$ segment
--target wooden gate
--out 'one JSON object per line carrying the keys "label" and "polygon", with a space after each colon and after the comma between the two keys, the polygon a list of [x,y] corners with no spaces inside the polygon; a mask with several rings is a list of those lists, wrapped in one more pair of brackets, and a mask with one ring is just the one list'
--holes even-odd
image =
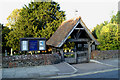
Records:
{"label": "wooden gate", "polygon": [[77,52],[76,63],[87,62],[88,62],[88,51],[77,51],[76,54]]}
{"label": "wooden gate", "polygon": [[76,63],[76,53],[74,52],[66,52],[68,53],[64,53],[64,58],[65,62],[72,63]]}
{"label": "wooden gate", "polygon": [[79,51],[75,52],[70,52],[64,53],[64,61],[70,63],[77,63],[88,62],[88,51]]}

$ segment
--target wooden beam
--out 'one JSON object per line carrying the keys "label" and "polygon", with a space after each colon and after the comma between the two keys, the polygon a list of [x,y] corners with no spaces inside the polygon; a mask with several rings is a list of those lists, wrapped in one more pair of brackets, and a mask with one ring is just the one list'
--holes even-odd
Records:
{"label": "wooden beam", "polygon": [[82,32],[79,30],[76,35],[77,35],[77,39],[78,39]]}
{"label": "wooden beam", "polygon": [[75,30],[84,30],[84,28],[75,28]]}
{"label": "wooden beam", "polygon": [[77,51],[77,54],[83,54],[88,53],[88,51]]}
{"label": "wooden beam", "polygon": [[80,31],[82,30],[79,29],[76,35],[77,39],[79,38],[79,33],[82,33]]}
{"label": "wooden beam", "polygon": [[73,36],[75,40],[76,38],[77,40],[76,35]]}
{"label": "wooden beam", "polygon": [[88,42],[89,40],[90,39],[83,38],[81,39],[68,39],[67,42]]}
{"label": "wooden beam", "polygon": [[95,44],[99,45],[99,44],[94,37],[87,27],[82,20],[81,18],[80,23],[85,30],[93,41],[95,41]]}

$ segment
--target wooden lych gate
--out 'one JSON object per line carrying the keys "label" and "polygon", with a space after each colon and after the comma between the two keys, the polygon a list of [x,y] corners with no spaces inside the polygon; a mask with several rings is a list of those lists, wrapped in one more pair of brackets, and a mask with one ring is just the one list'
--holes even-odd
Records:
{"label": "wooden lych gate", "polygon": [[[90,61],[92,44],[97,45],[99,44],[90,31],[86,26],[82,20],[81,17],[77,17],[79,18],[69,20],[62,23],[61,25],[52,36],[47,42],[47,45],[49,45],[53,47],[52,52],[55,53],[58,51],[60,51],[61,55],[63,61],[65,61],[69,63],[73,63],[88,62]],[[74,48],[73,51],[65,52],[63,49],[64,44],[70,43],[73,42],[74,42],[75,46],[74,44]],[[67,55],[68,57],[65,56]],[[68,56],[71,55],[70,57]]]}

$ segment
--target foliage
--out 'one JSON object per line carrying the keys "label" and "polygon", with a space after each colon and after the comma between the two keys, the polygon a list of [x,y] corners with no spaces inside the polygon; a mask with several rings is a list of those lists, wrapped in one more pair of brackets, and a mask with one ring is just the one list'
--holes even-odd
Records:
{"label": "foliage", "polygon": [[115,15],[113,15],[109,23],[105,21],[106,22],[99,24],[101,25],[98,25],[94,28],[92,32],[93,34],[97,39],[100,43],[100,45],[96,46],[99,48],[97,49],[104,50],[115,50],[120,49],[120,25],[119,27],[120,23],[120,19],[119,21],[120,15],[119,17],[119,12]]}
{"label": "foliage", "polygon": [[7,26],[11,27],[10,28],[14,26],[16,21],[19,19],[20,15],[19,13],[20,13],[22,9],[14,9],[12,12],[7,18],[8,23],[5,25]]}
{"label": "foliage", "polygon": [[[67,42],[69,43],[65,43],[63,46],[64,51],[65,50],[69,50],[74,49],[75,45],[75,43],[73,42]],[[68,39],[71,39],[71,36],[69,36]]]}
{"label": "foliage", "polygon": [[110,23],[119,24],[120,24],[120,11],[118,11],[116,15],[113,15],[110,21]]}
{"label": "foliage", "polygon": [[19,44],[19,38],[30,37],[44,37],[48,39],[51,37],[51,36],[65,19],[65,12],[60,10],[60,7],[58,3],[54,2],[32,2],[28,4],[28,6],[25,5],[21,10],[19,14],[20,15],[15,22],[15,23],[12,27],[13,31],[11,31],[8,35],[7,37],[6,35],[6,39],[10,41],[7,41],[7,45],[13,48],[13,50],[19,50],[20,45]]}
{"label": "foliage", "polygon": [[67,50],[74,49],[75,43],[73,42],[67,42],[69,43],[65,43],[63,47],[64,50]]}
{"label": "foliage", "polygon": [[67,58],[74,58],[75,56],[75,54],[64,54],[64,57]]}
{"label": "foliage", "polygon": [[3,54],[5,50],[6,49],[10,48],[6,45],[7,39],[5,39],[5,35],[6,37],[10,31],[11,30],[7,27],[5,25],[4,27],[1,23],[0,26],[2,29],[2,50]]}
{"label": "foliage", "polygon": [[104,21],[104,23],[101,23],[99,26],[98,23],[96,27],[94,27],[94,30],[93,28],[92,33],[97,40],[99,38],[102,27],[107,25],[108,23],[108,21]]}

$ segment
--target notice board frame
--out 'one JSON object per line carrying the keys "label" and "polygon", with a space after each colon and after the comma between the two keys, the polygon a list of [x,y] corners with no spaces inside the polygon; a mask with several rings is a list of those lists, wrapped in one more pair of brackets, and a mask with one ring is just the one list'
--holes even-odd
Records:
{"label": "notice board frame", "polygon": [[[20,38],[20,51],[45,51],[46,49],[46,38]],[[30,50],[29,41],[31,41],[32,40],[37,41],[37,50]],[[45,49],[43,50],[39,50],[39,41],[45,41]],[[28,46],[27,44],[28,50],[22,50],[23,45],[22,47],[22,41],[28,41]]]}

